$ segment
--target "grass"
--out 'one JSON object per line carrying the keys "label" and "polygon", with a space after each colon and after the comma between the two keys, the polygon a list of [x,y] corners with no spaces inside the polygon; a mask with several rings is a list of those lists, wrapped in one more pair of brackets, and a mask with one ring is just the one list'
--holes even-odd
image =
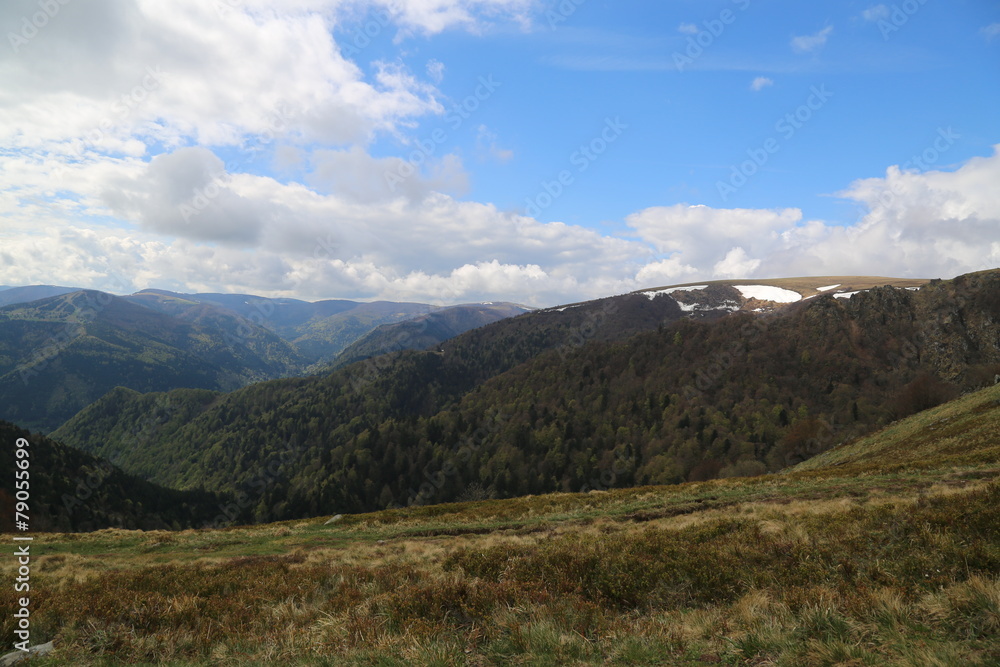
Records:
{"label": "grass", "polygon": [[[57,652],[31,664],[365,665],[1000,665],[1000,486],[996,481],[1000,386],[900,421],[880,433],[828,452],[783,474],[678,485],[443,505],[347,516],[328,526],[325,518],[214,531],[152,532],[108,530],[87,534],[37,534],[32,549],[32,642],[56,638]],[[0,633],[12,639],[13,589],[0,591]],[[14,559],[3,560],[4,577],[13,577]]]}

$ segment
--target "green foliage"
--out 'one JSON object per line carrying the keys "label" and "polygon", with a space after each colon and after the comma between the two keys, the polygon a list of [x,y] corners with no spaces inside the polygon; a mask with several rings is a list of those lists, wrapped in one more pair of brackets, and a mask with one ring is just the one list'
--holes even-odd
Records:
{"label": "green foliage", "polygon": [[106,461],[51,440],[39,434],[32,434],[7,422],[0,421],[0,495],[4,511],[0,519],[0,531],[13,532],[13,515],[15,450],[17,439],[23,438],[29,441],[29,505],[30,527],[32,531],[91,531],[110,527],[152,529],[178,529],[203,525],[213,519],[228,499],[224,496],[198,491],[178,491],[161,487],[125,473]]}
{"label": "green foliage", "polygon": [[[998,331],[973,304],[1000,296],[1000,273],[987,273],[926,288],[918,292],[879,287],[846,301],[825,296],[765,318],[740,313],[713,321],[683,320],[673,300],[631,296],[585,304],[562,312],[539,312],[478,328],[443,344],[439,351],[397,353],[344,368],[328,375],[261,383],[197,404],[129,454],[125,468],[168,486],[251,493],[255,520],[262,521],[455,500],[476,484],[489,498],[746,475],[783,469],[886,424],[901,415],[899,406],[924,407],[907,399],[931,376],[935,387],[961,387],[966,381],[958,369],[1000,361]],[[121,436],[145,410],[137,396],[113,396],[88,407],[55,434],[65,442],[92,452],[124,451]],[[808,353],[808,365],[788,364]]]}

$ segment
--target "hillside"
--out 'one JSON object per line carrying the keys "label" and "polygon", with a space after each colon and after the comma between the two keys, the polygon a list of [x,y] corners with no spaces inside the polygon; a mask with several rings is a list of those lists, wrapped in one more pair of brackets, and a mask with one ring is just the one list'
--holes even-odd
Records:
{"label": "hillside", "polygon": [[75,288],[46,285],[36,285],[34,286],[16,287],[0,286],[0,307],[21,303],[25,303],[41,299],[65,294],[79,290]]}
{"label": "hillside", "polygon": [[294,373],[301,361],[294,350],[272,333],[254,325],[247,326],[225,312],[200,310],[175,314],[158,312],[103,292],[81,291],[0,308],[0,417],[36,430],[50,431],[118,385],[142,391],[155,391],[182,387],[231,390],[251,382]]}
{"label": "hillside", "polygon": [[257,521],[482,497],[501,497],[641,484],[670,483],[755,474],[784,468],[898,418],[947,400],[962,390],[990,383],[1000,365],[1000,271],[932,282],[919,291],[882,286],[844,298],[821,296],[762,313],[729,311],[734,307],[760,309],[760,300],[743,299],[733,285],[706,286],[699,297],[715,301],[685,310],[672,294],[636,294],[526,314],[468,332],[431,351],[397,353],[345,368],[325,376],[263,383],[234,392],[198,408],[188,423],[153,436],[148,447],[126,450],[113,434],[126,431],[137,409],[126,400],[102,400],[84,410],[55,434],[64,442],[106,457],[121,457],[126,471],[156,470],[150,479],[169,486],[234,491],[284,452],[295,451],[295,462],[278,483],[259,496]]}
{"label": "hillside", "polygon": [[311,364],[329,362],[348,346],[380,325],[398,322],[432,312],[436,307],[425,304],[386,302],[382,301],[369,303],[346,300],[327,300],[312,302],[286,298],[275,299],[245,294],[217,294],[211,293],[183,294],[159,290],[144,290],[126,298],[147,304],[168,301],[208,305],[226,310],[250,325],[259,326],[273,332],[295,348]]}
{"label": "hillside", "polygon": [[[39,434],[33,434],[8,422],[0,421],[0,479],[4,480],[0,490],[0,530],[11,533],[14,528],[14,495],[15,447],[19,438],[29,441],[29,511],[31,531],[90,531],[108,528],[155,530],[197,527],[211,523],[229,498],[201,492],[185,492],[164,488],[127,474],[108,462],[63,445]],[[133,442],[141,442],[142,433],[131,434]]]}
{"label": "hillside", "polygon": [[[178,664],[495,665],[527,664],[622,665],[993,665],[1000,661],[1000,533],[997,439],[1000,390],[996,385],[911,417],[783,474],[421,507],[214,531],[103,531],[86,535],[36,535],[34,544],[40,581],[33,589],[33,641],[56,639],[56,653],[34,664],[108,665],[173,661]],[[934,423],[959,425],[939,438],[925,434]],[[12,639],[11,613],[3,613],[3,641]],[[0,608],[15,607],[10,587],[0,596]],[[914,435],[924,435],[918,455],[907,456]],[[8,577],[16,566],[9,558],[0,565]]]}
{"label": "hillside", "polygon": [[381,325],[343,350],[328,370],[332,370],[379,355],[402,350],[425,350],[436,346],[463,333],[503,319],[518,316],[530,311],[527,307],[505,303],[483,303],[459,305],[445,308],[398,323]]}

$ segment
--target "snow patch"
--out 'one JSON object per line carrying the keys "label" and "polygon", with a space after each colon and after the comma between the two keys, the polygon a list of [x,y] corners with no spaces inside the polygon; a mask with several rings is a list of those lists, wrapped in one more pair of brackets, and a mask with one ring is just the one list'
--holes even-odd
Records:
{"label": "snow patch", "polygon": [[753,298],[770,301],[778,303],[790,303],[799,301],[803,298],[799,293],[789,290],[777,287],[761,285],[734,285],[735,288],[740,291],[745,298]]}
{"label": "snow patch", "polygon": [[918,291],[922,288],[920,287],[907,287],[904,289],[911,291]]}
{"label": "snow patch", "polygon": [[856,294],[860,293],[863,290],[858,290],[860,291],[843,292],[832,295],[836,298],[847,299],[851,297]]}
{"label": "snow patch", "polygon": [[719,310],[724,310],[728,312],[735,312],[740,309],[740,304],[734,301],[727,300],[722,302],[720,306],[713,306],[699,303],[687,304],[681,302],[674,299],[677,303],[680,309],[684,312],[697,312]]}
{"label": "snow patch", "polygon": [[817,291],[823,292],[826,291],[840,287],[841,284],[835,284],[833,285],[826,286],[820,287],[816,287]]}
{"label": "snow patch", "polygon": [[707,289],[708,285],[696,285],[698,286],[674,287],[657,290],[645,291],[641,293],[645,295],[652,301],[658,294],[670,294],[677,291],[686,291]]}

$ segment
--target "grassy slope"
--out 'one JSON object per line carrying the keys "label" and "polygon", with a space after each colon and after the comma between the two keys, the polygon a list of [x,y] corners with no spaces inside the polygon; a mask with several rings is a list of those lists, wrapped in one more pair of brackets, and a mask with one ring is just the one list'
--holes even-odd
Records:
{"label": "grassy slope", "polygon": [[[58,653],[48,664],[110,664],[170,661],[193,664],[464,665],[549,664],[995,665],[1000,658],[1000,541],[998,439],[1000,387],[993,387],[912,417],[780,475],[677,485],[434,506],[343,517],[330,525],[321,519],[216,531],[148,532],[107,530],[85,535],[37,535],[33,547],[33,637],[39,642],[57,636]],[[0,603],[4,639],[9,635],[13,592],[7,586]],[[4,578],[13,577],[13,559],[3,559]]]}

